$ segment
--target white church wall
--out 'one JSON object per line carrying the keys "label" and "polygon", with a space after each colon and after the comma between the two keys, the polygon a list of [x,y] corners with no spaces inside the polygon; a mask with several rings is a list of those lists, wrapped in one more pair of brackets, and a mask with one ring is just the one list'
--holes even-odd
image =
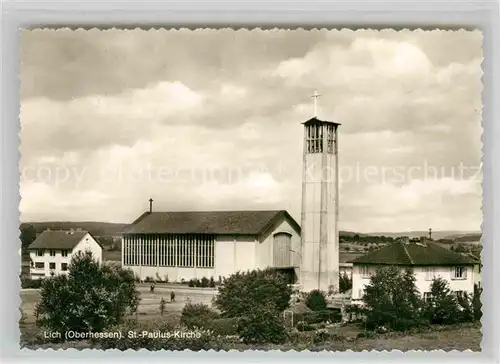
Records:
{"label": "white church wall", "polygon": [[257,250],[258,256],[256,262],[255,268],[263,269],[273,266],[273,249],[274,235],[280,233],[287,233],[291,235],[291,249],[293,250],[291,255],[292,265],[297,267],[300,265],[301,245],[300,234],[298,234],[287,220],[284,220],[275,227],[272,231],[268,233],[262,241],[258,243]]}
{"label": "white church wall", "polygon": [[215,258],[215,272],[216,276],[226,277],[239,271],[253,270],[256,266],[256,238],[252,236],[225,236],[221,235],[216,237]]}
{"label": "white church wall", "polygon": [[234,239],[232,236],[217,236],[215,244],[215,273],[217,277],[220,276],[225,277],[235,272],[236,264],[236,255]]}

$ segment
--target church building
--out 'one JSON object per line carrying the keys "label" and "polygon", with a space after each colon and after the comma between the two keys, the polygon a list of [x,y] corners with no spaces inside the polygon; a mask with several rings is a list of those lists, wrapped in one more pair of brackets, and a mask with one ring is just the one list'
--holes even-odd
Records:
{"label": "church building", "polygon": [[167,275],[170,282],[186,281],[193,278],[212,277],[217,280],[221,277],[226,277],[237,272],[272,267],[297,275],[300,262],[300,225],[285,211],[213,211],[157,212],[152,210],[152,200],[150,200],[150,210],[146,212],[124,230],[122,244],[122,266],[133,270],[142,281],[149,277],[156,280],[164,280]]}
{"label": "church building", "polygon": [[[285,211],[221,211],[199,212],[153,212],[151,199],[150,210],[142,215],[124,231],[122,243],[122,266],[132,269],[143,281],[147,277],[163,280],[166,275],[171,282],[204,277],[226,277],[236,272],[271,267],[286,270],[294,275],[302,291],[308,292],[315,289],[336,292],[339,285],[339,235],[338,226],[339,204],[338,152],[337,131],[340,124],[330,121],[324,121],[314,117],[304,123],[301,221],[300,225]],[[320,95],[314,93],[315,116],[317,108],[316,101]]]}

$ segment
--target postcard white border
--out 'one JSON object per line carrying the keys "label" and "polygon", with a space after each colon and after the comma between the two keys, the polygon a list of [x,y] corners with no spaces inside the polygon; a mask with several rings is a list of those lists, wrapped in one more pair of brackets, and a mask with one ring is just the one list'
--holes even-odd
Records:
{"label": "postcard white border", "polygon": [[[263,2],[251,1],[134,1],[45,1],[4,1],[2,12],[2,124],[0,130],[0,209],[1,279],[2,283],[1,318],[2,325],[1,354],[4,362],[65,361],[71,358],[81,358],[87,361],[126,362],[171,360],[178,362],[198,361],[205,363],[212,361],[231,363],[235,361],[270,362],[300,360],[357,362],[368,361],[446,361],[478,361],[499,362],[499,299],[498,278],[500,274],[500,249],[494,246],[500,239],[500,224],[494,224],[500,217],[500,131],[499,125],[500,103],[494,103],[498,99],[500,80],[498,69],[500,63],[499,48],[499,14],[497,1],[270,1]],[[482,29],[484,42],[483,83],[483,216],[484,309],[482,353],[436,352],[324,352],[318,353],[274,352],[149,352],[145,350],[131,352],[87,350],[79,351],[72,349],[64,351],[19,349],[19,257],[19,155],[19,46],[18,29],[39,27],[104,28],[196,28],[200,27],[223,28],[318,28],[473,29]]]}

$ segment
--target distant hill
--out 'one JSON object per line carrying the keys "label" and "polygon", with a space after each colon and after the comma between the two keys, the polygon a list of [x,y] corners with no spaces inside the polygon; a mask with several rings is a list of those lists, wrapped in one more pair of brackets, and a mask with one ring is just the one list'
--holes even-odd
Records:
{"label": "distant hill", "polygon": [[354,237],[356,235],[362,237],[369,236],[366,234],[360,233],[348,231],[339,231],[339,236],[352,237]]}
{"label": "distant hill", "polygon": [[[467,236],[468,237],[479,237],[480,239],[481,233],[479,232],[472,232],[450,231],[432,231],[432,238],[436,240],[441,239],[451,239],[453,240]],[[418,238],[422,236],[428,237],[429,231],[407,231],[405,232],[383,232],[369,233],[364,235],[375,236],[381,236],[394,237],[407,236],[410,238]]]}
{"label": "distant hill", "polygon": [[446,239],[450,239],[455,241],[456,242],[478,242],[482,239],[482,234],[480,233],[467,233],[465,234],[456,234],[447,236]]}
{"label": "distant hill", "polygon": [[[79,229],[88,231],[95,236],[119,236],[121,232],[128,224],[124,223],[113,223],[89,221],[81,222],[59,221],[53,222],[30,222],[22,223],[21,227],[28,225],[34,225],[37,234],[47,229],[56,230],[62,230]],[[352,238],[356,235],[366,238],[371,237],[388,237],[395,238],[403,236],[408,236],[411,238],[417,238],[423,236],[428,236],[428,231],[393,232],[385,232],[363,233],[348,231],[339,231],[340,237]],[[443,231],[442,231],[433,231],[432,236],[434,240],[443,239],[452,240],[456,242],[471,242],[480,241],[481,236],[480,232]]]}
{"label": "distant hill", "polygon": [[60,221],[56,222],[30,222],[22,223],[20,227],[21,229],[28,225],[32,225],[35,229],[38,234],[48,229],[55,230],[62,230],[79,229],[90,232],[92,235],[101,237],[102,236],[118,236],[121,232],[128,224],[122,223],[91,222],[65,222]]}

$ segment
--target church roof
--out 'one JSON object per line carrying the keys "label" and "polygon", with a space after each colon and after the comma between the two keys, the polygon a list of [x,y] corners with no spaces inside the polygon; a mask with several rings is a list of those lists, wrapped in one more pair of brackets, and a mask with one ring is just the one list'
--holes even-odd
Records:
{"label": "church roof", "polygon": [[237,235],[259,235],[263,233],[274,224],[284,218],[300,233],[300,227],[294,219],[284,210],[271,210],[269,211],[197,211],[165,212],[146,212],[130,225],[124,229],[123,234],[157,233],[162,234],[196,234]]}
{"label": "church roof", "polygon": [[86,231],[57,231],[45,230],[29,245],[28,249],[65,249],[72,250],[83,238],[87,233]]}
{"label": "church roof", "polygon": [[478,264],[478,261],[469,257],[449,250],[432,243],[428,242],[424,244],[416,243],[410,243],[396,242],[369,253],[353,260],[353,264],[370,264],[385,265],[424,266],[442,266],[466,264]]}
{"label": "church roof", "polygon": [[321,120],[315,117],[312,118],[304,122],[303,125],[308,126],[308,125],[319,124],[332,124],[336,126],[340,126],[342,124],[331,121],[327,121]]}

